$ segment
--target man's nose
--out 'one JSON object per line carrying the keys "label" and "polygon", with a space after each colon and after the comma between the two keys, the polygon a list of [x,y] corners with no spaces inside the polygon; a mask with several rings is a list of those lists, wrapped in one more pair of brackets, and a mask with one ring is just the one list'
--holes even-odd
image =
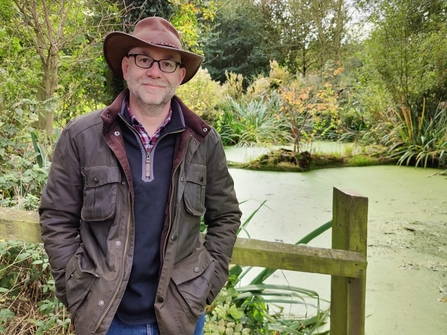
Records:
{"label": "man's nose", "polygon": [[150,68],[146,69],[146,73],[153,76],[155,75],[159,76],[160,75],[162,71],[160,70],[159,63],[155,61],[154,60]]}

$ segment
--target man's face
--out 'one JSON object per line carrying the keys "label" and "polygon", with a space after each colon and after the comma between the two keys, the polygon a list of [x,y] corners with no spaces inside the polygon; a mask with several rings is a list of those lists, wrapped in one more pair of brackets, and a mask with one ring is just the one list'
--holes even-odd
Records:
{"label": "man's face", "polygon": [[[169,104],[177,89],[181,83],[186,73],[185,69],[179,66],[173,73],[168,73],[160,71],[159,63],[154,62],[151,67],[147,69],[139,67],[135,64],[135,56],[124,57],[122,61],[122,69],[124,78],[127,82],[131,97],[131,101],[143,107],[150,107],[152,106],[163,107]],[[127,54],[139,54],[148,56],[155,60],[170,60],[181,63],[180,54],[174,51],[153,47],[138,47],[130,50]]]}

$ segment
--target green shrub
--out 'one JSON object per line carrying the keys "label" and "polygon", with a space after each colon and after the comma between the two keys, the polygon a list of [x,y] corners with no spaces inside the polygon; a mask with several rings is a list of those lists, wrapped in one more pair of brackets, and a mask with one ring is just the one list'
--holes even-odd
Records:
{"label": "green shrub", "polygon": [[[40,202],[40,196],[48,175],[50,164],[49,157],[52,150],[52,144],[43,145],[46,141],[38,141],[37,132],[33,131],[20,137],[16,143],[11,143],[7,141],[3,141],[4,146],[0,148],[3,155],[0,153],[0,205],[7,207],[16,207],[17,209],[32,210],[36,210]],[[53,136],[56,138],[58,132]]]}
{"label": "green shrub", "polygon": [[223,92],[223,88],[216,82],[212,80],[207,70],[201,68],[187,85],[181,85],[176,93],[186,105],[205,120],[212,125],[214,125],[219,115],[218,106],[220,106],[225,99],[225,95]]}
{"label": "green shrub", "polygon": [[439,161],[446,157],[447,151],[447,108],[442,103],[432,118],[426,113],[424,105],[422,115],[418,115],[416,111],[403,107],[399,109],[392,110],[386,115],[386,123],[390,129],[389,133],[382,137],[382,142],[388,149],[389,156],[398,160],[398,164],[404,164],[408,165],[413,164],[416,166],[423,165],[425,168],[429,163],[433,166],[439,165]]}
{"label": "green shrub", "polygon": [[63,305],[54,295],[54,283],[50,271],[49,262],[41,244],[12,241],[0,241],[0,333],[9,334],[28,334],[51,335],[55,334],[66,335],[73,334],[69,316]]}
{"label": "green shrub", "polygon": [[285,120],[279,116],[279,96],[273,95],[267,99],[253,100],[246,102],[239,102],[229,97],[223,108],[223,112],[216,123],[216,127],[225,145],[254,146],[252,145],[262,146],[288,144],[291,140],[289,127]]}

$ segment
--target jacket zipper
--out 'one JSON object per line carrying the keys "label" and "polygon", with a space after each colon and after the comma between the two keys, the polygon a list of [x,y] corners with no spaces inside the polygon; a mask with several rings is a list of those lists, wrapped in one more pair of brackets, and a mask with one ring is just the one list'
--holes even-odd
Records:
{"label": "jacket zipper", "polygon": [[[112,305],[115,300],[123,281],[124,277],[125,270],[123,266],[123,270],[118,284],[118,288],[115,291],[115,292],[110,301],[109,304],[97,323],[93,333],[91,334],[95,334],[107,314],[111,308]],[[126,255],[128,246],[128,242],[130,233],[131,219],[132,215],[129,215],[129,218],[127,224],[127,234],[125,243],[124,248],[124,256]],[[124,265],[125,260],[125,256],[123,259],[123,265]],[[128,199],[130,204],[130,194]],[[131,206],[129,203],[129,208],[131,208]]]}

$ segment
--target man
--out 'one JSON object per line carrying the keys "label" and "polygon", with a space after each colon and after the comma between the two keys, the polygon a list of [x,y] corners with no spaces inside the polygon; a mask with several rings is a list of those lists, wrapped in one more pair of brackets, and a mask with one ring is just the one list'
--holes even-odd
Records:
{"label": "man", "polygon": [[[127,82],[127,87],[108,108],[79,117],[67,124],[55,149],[50,172],[39,209],[43,240],[56,284],[56,295],[70,310],[77,335],[98,334],[163,334],[202,334],[205,305],[213,301],[228,277],[228,266],[240,221],[241,214],[221,142],[218,133],[191,111],[174,95],[178,87],[191,79],[199,69],[203,57],[182,49],[178,33],[168,21],[152,16],[137,23],[133,35],[115,31],[107,36],[104,43],[104,56],[112,71]],[[199,230],[202,215],[207,226],[206,239],[202,242]]]}

